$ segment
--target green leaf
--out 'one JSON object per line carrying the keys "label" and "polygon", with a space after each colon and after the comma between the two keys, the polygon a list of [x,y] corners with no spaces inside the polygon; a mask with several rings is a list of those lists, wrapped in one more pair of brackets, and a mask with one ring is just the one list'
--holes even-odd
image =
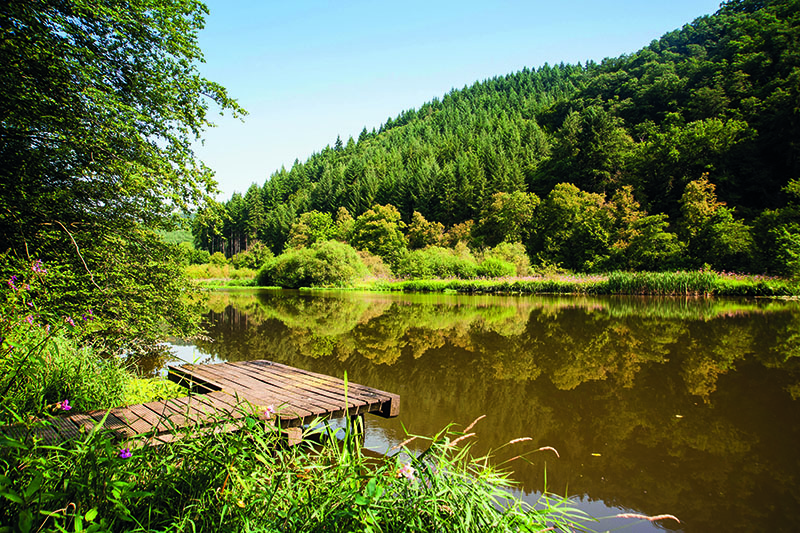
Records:
{"label": "green leaf", "polygon": [[4,492],[0,493],[0,496],[4,497],[9,500],[15,503],[22,505],[25,503],[23,499],[19,495],[12,491],[10,492]]}
{"label": "green leaf", "polygon": [[32,481],[25,490],[24,497],[25,500],[30,500],[34,493],[39,490],[42,484],[43,480],[43,476],[42,476],[41,472],[36,474],[36,475]]}
{"label": "green leaf", "polygon": [[33,517],[29,510],[25,509],[26,510],[21,511],[19,517],[18,526],[20,533],[27,533],[31,530]]}
{"label": "green leaf", "polygon": [[366,487],[366,493],[370,498],[374,498],[376,494],[377,491],[376,486],[377,488],[377,483],[376,478],[373,477],[368,483]]}
{"label": "green leaf", "polygon": [[97,517],[98,513],[97,509],[95,508],[94,508],[90,510],[85,514],[85,519],[90,522],[91,522]]}

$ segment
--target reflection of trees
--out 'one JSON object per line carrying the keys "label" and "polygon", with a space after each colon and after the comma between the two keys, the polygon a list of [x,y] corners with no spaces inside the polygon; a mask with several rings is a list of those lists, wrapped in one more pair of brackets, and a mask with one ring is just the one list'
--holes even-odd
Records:
{"label": "reflection of trees", "polygon": [[[800,409],[785,390],[797,390],[800,358],[780,354],[797,345],[798,317],[796,305],[695,300],[655,301],[662,315],[644,308],[646,299],[542,298],[476,298],[480,305],[471,305],[465,297],[335,294],[273,293],[235,302],[248,310],[246,320],[232,306],[211,315],[210,334],[217,341],[200,348],[228,360],[265,358],[337,376],[398,393],[402,398],[401,420],[412,433],[431,434],[453,421],[465,424],[484,413],[489,416],[478,424],[477,454],[521,436],[533,436],[532,448],[552,444],[561,454],[559,461],[543,453],[512,465],[526,492],[543,488],[543,464],[546,459],[548,489],[577,494],[653,514],[669,512],[680,516],[687,530],[796,530],[798,519],[769,513],[769,509],[796,509],[800,467],[794,450],[800,431],[795,425]],[[399,440],[399,422],[386,422],[386,430]],[[520,447],[501,452],[499,460],[517,454]]]}

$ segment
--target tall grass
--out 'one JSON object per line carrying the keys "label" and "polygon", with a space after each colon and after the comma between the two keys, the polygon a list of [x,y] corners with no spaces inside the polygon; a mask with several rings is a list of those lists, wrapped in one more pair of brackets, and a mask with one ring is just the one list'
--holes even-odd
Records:
{"label": "tall grass", "polygon": [[800,286],[790,280],[757,276],[745,276],[704,271],[688,272],[615,272],[605,275],[561,275],[542,277],[461,280],[457,279],[427,279],[377,283],[372,287],[376,290],[393,290],[413,292],[505,293],[538,294],[560,294],[706,296],[795,296],[800,294]]}
{"label": "tall grass", "polygon": [[0,493],[4,498],[0,520],[18,531],[312,531],[340,532],[361,531],[443,531],[447,532],[526,531],[587,531],[578,519],[589,520],[565,500],[548,495],[536,510],[510,495],[508,474],[493,467],[487,457],[473,458],[462,440],[466,435],[447,429],[428,439],[425,451],[416,455],[403,447],[393,456],[370,457],[364,453],[355,428],[349,424],[344,442],[335,440],[330,429],[312,430],[323,444],[284,447],[278,433],[256,413],[242,411],[241,432],[216,433],[194,429],[175,430],[182,438],[160,446],[131,447],[114,442],[104,431],[94,431],[78,439],[54,446],[0,436]]}
{"label": "tall grass", "polygon": [[[99,357],[91,346],[78,344],[61,333],[52,334],[44,329],[33,326],[22,332],[17,330],[9,340],[13,343],[13,349],[0,351],[0,397],[4,406],[19,414],[36,415],[49,411],[62,410],[61,403],[66,400],[70,409],[87,410],[113,407],[124,403],[128,385],[132,378],[120,359]],[[0,413],[0,424],[4,418]]]}

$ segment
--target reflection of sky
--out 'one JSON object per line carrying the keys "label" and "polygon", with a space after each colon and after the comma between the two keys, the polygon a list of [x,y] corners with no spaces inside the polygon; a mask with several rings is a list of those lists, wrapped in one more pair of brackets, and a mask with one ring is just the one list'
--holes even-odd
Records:
{"label": "reflection of sky", "polygon": [[[211,364],[224,362],[224,360],[204,352],[193,345],[179,345],[168,343],[169,348],[173,355],[167,364]],[[159,371],[161,375],[166,376],[167,370],[166,366]]]}

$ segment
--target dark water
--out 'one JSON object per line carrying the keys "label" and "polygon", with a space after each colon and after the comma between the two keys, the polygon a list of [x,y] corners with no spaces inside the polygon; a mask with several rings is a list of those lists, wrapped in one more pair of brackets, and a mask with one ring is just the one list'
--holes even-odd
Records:
{"label": "dark water", "polygon": [[[511,463],[522,496],[533,502],[546,483],[547,491],[571,495],[595,517],[627,511],[676,515],[682,522],[665,521],[659,526],[679,531],[800,531],[800,306],[797,302],[635,298],[474,296],[276,291],[212,293],[206,324],[212,341],[198,340],[195,347],[178,347],[178,356],[185,360],[243,360],[264,358],[331,375],[401,394],[401,416],[394,420],[368,417],[367,445],[382,451],[406,438],[403,426],[412,434],[431,435],[452,422],[464,426],[480,416],[473,453],[483,454],[519,437],[533,438],[496,452],[496,462],[542,446],[553,446],[561,457],[545,451]],[[612,529],[632,522],[615,520],[598,522],[597,529]],[[639,521],[625,531],[653,531],[657,526]]]}

